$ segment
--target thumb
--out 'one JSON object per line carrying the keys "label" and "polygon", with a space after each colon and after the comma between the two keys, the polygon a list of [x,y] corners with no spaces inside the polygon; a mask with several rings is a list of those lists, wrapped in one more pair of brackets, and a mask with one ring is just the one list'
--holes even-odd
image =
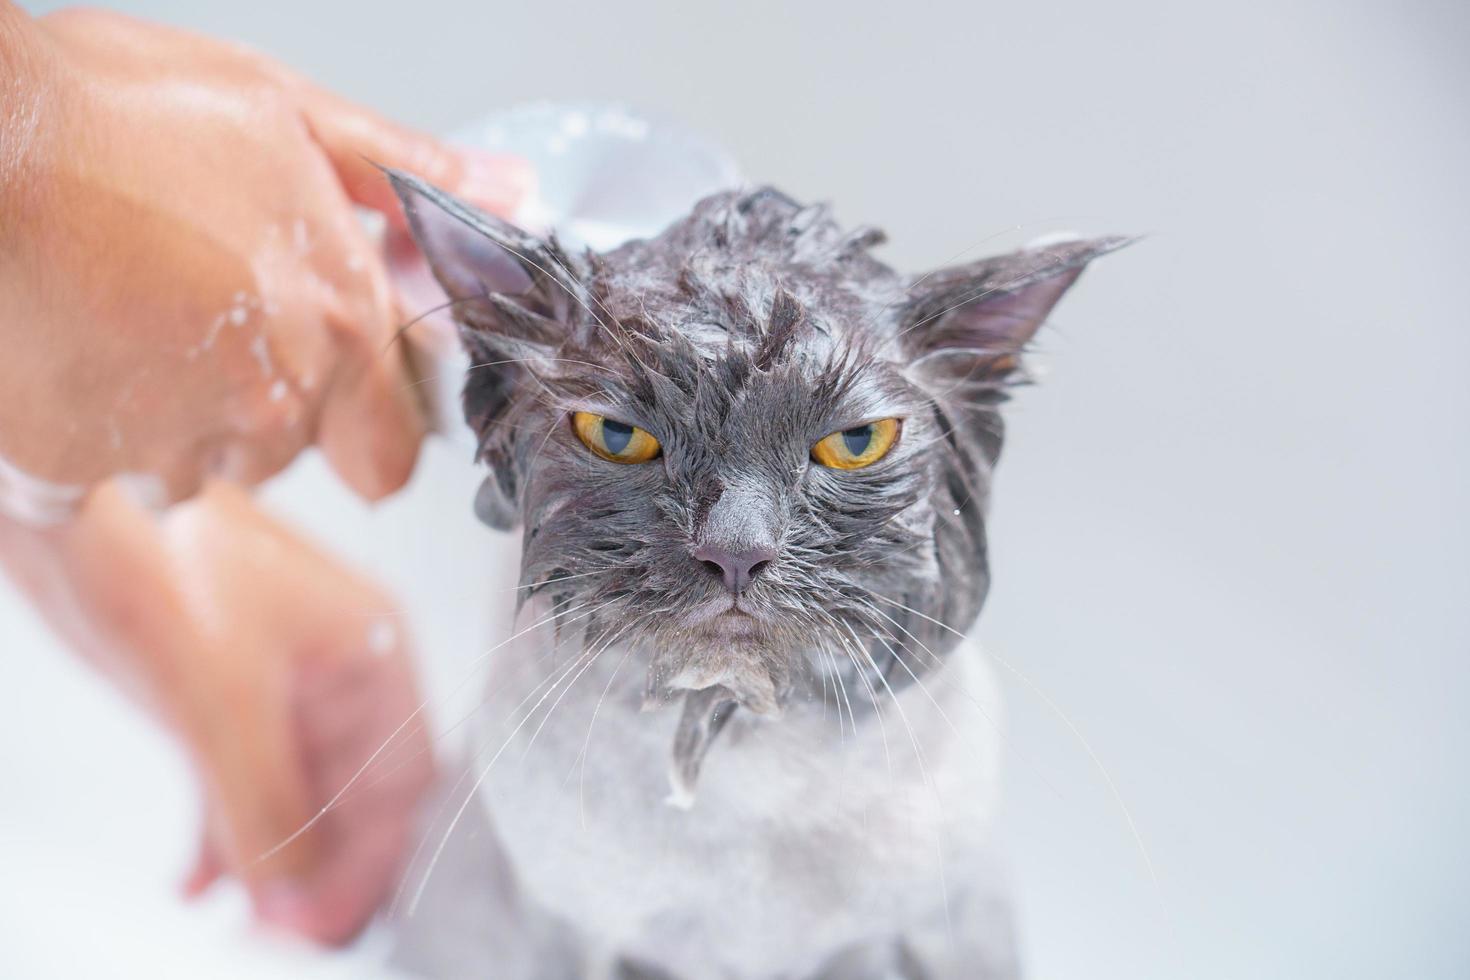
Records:
{"label": "thumb", "polygon": [[534,176],[528,164],[522,158],[457,148],[429,136],[391,122],[374,113],[334,95],[304,84],[303,100],[306,119],[315,138],[328,157],[351,200],[395,218],[400,214],[397,198],[379,166],[406,170],[480,207],[504,215],[510,214],[531,189]]}
{"label": "thumb", "polygon": [[411,474],[426,425],[416,389],[407,374],[400,344],[394,342],[388,351],[378,352],[339,379],[325,402],[318,422],[317,441],[333,469],[357,494],[373,502],[403,487]]}

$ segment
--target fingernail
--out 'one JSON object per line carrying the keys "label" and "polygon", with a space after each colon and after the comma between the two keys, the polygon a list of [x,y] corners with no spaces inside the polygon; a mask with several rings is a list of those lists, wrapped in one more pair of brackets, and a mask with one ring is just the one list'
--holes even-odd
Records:
{"label": "fingernail", "polygon": [[293,882],[280,881],[264,884],[257,892],[255,904],[257,916],[265,923],[279,928],[296,930],[300,928],[309,910],[309,900],[304,890]]}
{"label": "fingernail", "polygon": [[488,153],[476,150],[464,150],[465,171],[459,190],[461,196],[472,203],[503,214],[509,214],[527,197],[533,193],[536,186],[536,174],[528,161],[518,156]]}

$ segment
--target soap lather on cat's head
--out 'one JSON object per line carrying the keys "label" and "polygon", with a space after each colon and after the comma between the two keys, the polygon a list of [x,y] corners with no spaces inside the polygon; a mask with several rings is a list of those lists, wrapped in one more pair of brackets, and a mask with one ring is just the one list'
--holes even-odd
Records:
{"label": "soap lather on cat's head", "polygon": [[699,691],[698,701],[715,714],[729,701],[772,714],[789,694],[827,670],[880,673],[895,687],[923,675],[974,620],[989,586],[983,513],[1002,434],[999,406],[1021,374],[1020,351],[1086,263],[1124,240],[1074,241],[1003,255],[909,280],[868,254],[883,236],[872,228],[843,232],[821,206],[803,207],[771,188],[713,195],[658,236],[599,254],[574,254],[474,209],[407,175],[392,174],[418,241],[446,292],[474,363],[463,394],[466,413],[492,472],[477,504],[483,517],[500,528],[524,523],[523,583],[586,613],[590,643],[617,632],[648,654],[651,692]]}

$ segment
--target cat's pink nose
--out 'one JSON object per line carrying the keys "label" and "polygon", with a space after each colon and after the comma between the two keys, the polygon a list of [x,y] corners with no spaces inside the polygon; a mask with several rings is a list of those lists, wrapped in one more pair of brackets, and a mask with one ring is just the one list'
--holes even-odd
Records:
{"label": "cat's pink nose", "polygon": [[746,590],[755,577],[768,567],[777,554],[774,548],[768,547],[732,548],[707,543],[693,551],[693,557],[700,562],[709,573],[720,578],[728,591],[737,595]]}

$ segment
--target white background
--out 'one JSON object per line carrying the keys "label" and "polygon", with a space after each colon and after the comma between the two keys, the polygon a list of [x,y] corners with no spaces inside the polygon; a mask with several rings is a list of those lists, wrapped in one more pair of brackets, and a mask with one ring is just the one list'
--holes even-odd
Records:
{"label": "white background", "polygon": [[[1066,713],[1106,765],[1152,859],[1157,886],[1106,782],[1070,730],[1024,683],[1009,683],[1014,746],[1003,830],[1014,854],[1031,973],[1044,978],[1452,978],[1470,975],[1470,713],[1470,400],[1468,47],[1470,11],[1463,2],[1099,3],[600,4],[157,2],[118,6],[262,47],[341,92],[422,127],[443,131],[496,107],[535,99],[612,98],[693,124],[735,152],[747,174],[891,232],[890,260],[910,271],[1003,249],[1047,230],[1150,232],[1150,239],[1089,271],[1044,338],[1046,381],[1016,400],[993,513],[995,587],[980,632]],[[153,975],[226,975],[200,966],[222,942],[245,971],[241,908],[227,895],[196,912],[174,907],[167,890],[192,845],[192,798],[171,750],[63,655],[13,597],[0,591],[0,863],[0,957],[32,968],[80,953],[105,923],[148,913],[159,928],[106,955],[152,958]],[[445,662],[483,645],[481,588],[499,545],[489,532],[465,531],[472,477],[455,454],[436,450],[409,495],[368,518],[309,460],[271,498],[404,591],[416,611],[416,635]]]}

